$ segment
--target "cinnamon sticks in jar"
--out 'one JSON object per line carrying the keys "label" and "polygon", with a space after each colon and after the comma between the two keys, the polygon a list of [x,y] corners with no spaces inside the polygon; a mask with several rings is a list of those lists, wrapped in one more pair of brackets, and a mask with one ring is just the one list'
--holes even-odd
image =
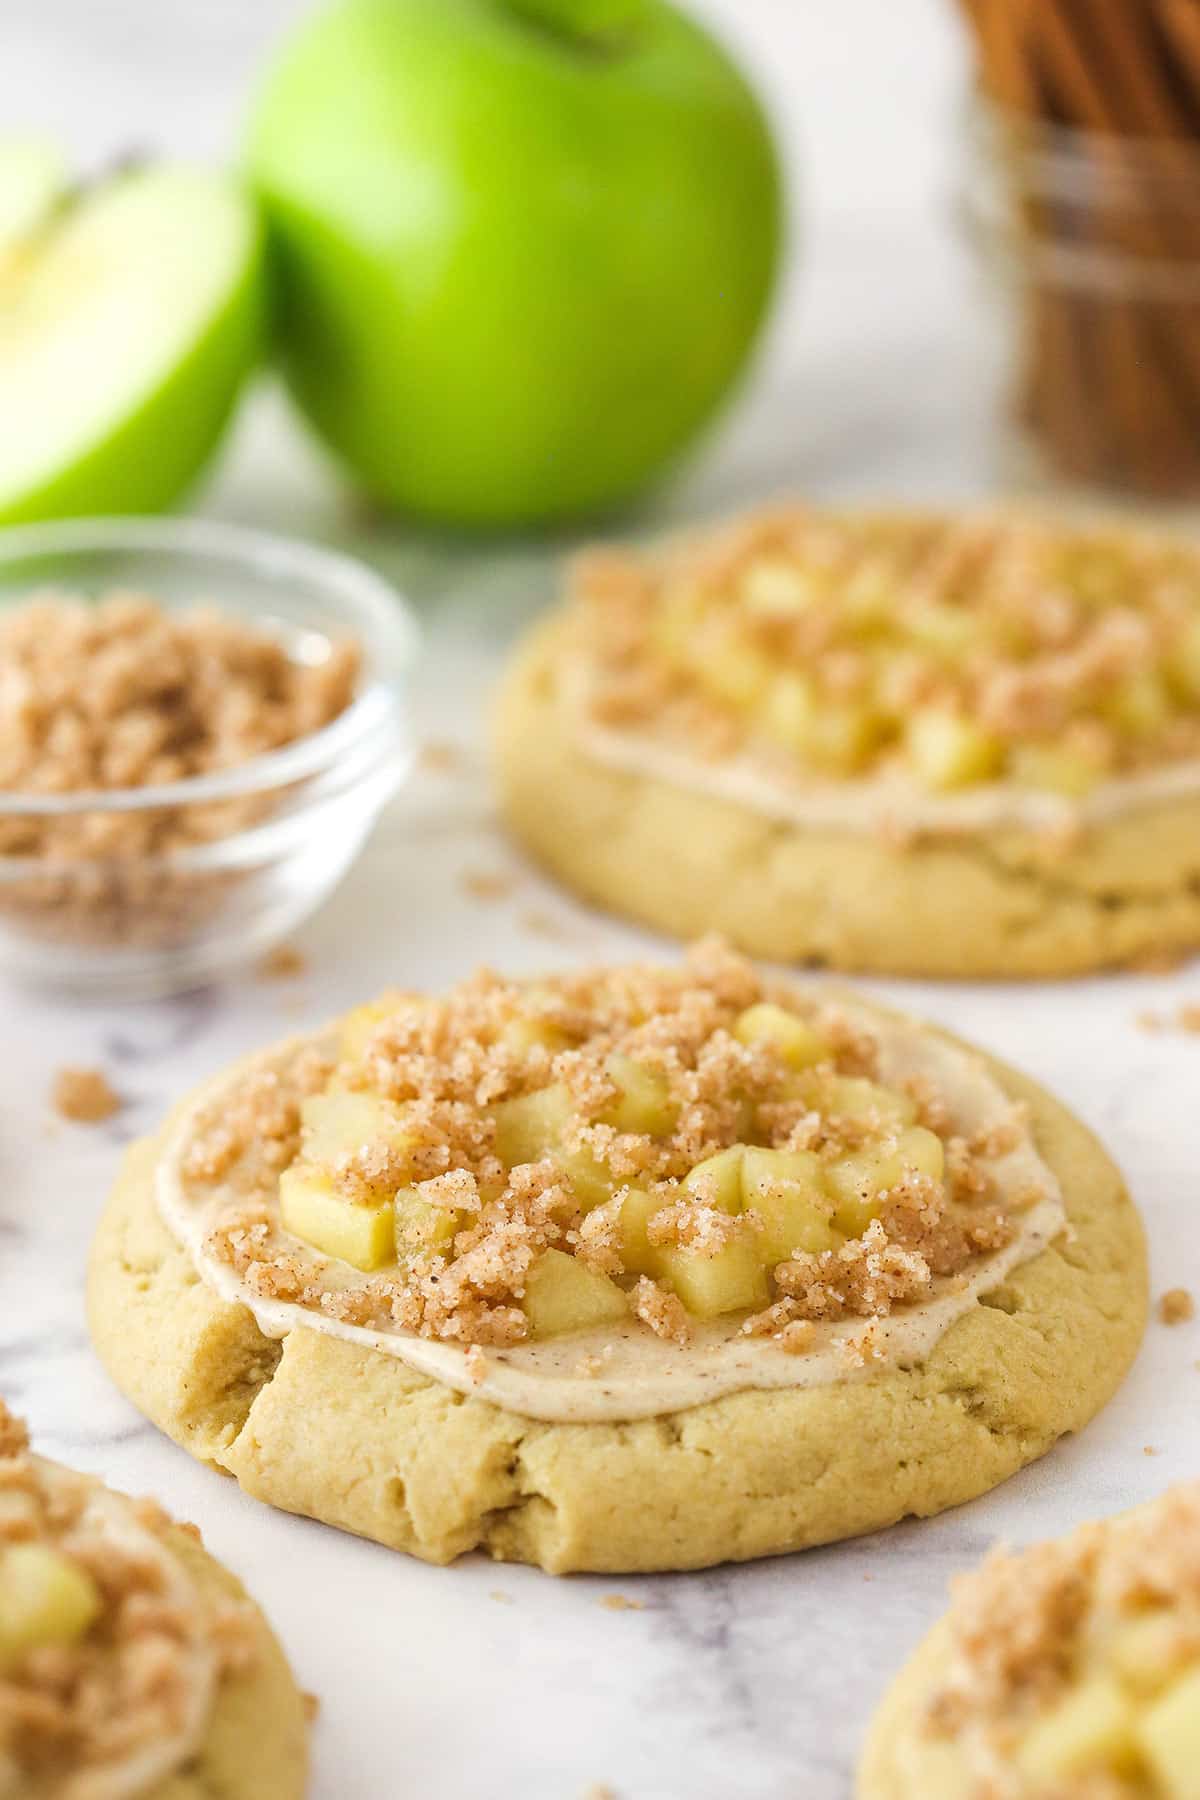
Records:
{"label": "cinnamon sticks in jar", "polygon": [[1006,259],[1019,281],[1021,352],[1014,406],[1050,473],[1073,481],[1160,498],[1200,499],[1200,0],[962,0],[977,51],[985,152],[993,161]]}

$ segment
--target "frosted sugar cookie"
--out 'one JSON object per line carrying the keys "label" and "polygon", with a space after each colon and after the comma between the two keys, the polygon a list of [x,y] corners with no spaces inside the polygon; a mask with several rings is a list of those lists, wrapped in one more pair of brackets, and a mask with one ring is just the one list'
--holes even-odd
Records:
{"label": "frosted sugar cookie", "polygon": [[1192,1483],[1132,1511],[1014,1554],[996,1554],[976,1573],[959,1581],[950,1612],[921,1645],[886,1697],[870,1734],[859,1786],[861,1800],[1084,1800],[1190,1800],[1200,1789],[1200,1484]]}
{"label": "frosted sugar cookie", "polygon": [[1146,1313],[1141,1229],[1115,1169],[1083,1127],[1030,1082],[928,1027],[851,997],[801,993],[709,943],[675,967],[617,966],[512,983],[486,971],[440,998],[396,994],[350,1015],[338,1029],[275,1047],[213,1081],[132,1157],[99,1231],[91,1263],[90,1314],[95,1344],[120,1385],[168,1433],[262,1498],[441,1562],[476,1547],[557,1570],[685,1567],[800,1547],[948,1506],[987,1489],[1087,1420],[1112,1392],[1136,1348]]}
{"label": "frosted sugar cookie", "polygon": [[24,1800],[204,1800],[218,1794],[232,1800],[298,1800],[306,1785],[307,1737],[302,1701],[281,1651],[262,1616],[231,1575],[205,1553],[194,1530],[175,1525],[156,1505],[117,1494],[94,1479],[30,1454],[25,1429],[0,1402],[0,1793]]}
{"label": "frosted sugar cookie", "polygon": [[793,506],[649,552],[596,551],[578,564],[568,601],[520,650],[501,692],[494,757],[503,810],[514,831],[546,867],[585,897],[683,938],[716,929],[753,954],[838,967],[934,975],[1055,975],[1185,953],[1200,943],[1200,557],[1192,545],[1107,527],[1069,528],[1028,517],[824,514]]}

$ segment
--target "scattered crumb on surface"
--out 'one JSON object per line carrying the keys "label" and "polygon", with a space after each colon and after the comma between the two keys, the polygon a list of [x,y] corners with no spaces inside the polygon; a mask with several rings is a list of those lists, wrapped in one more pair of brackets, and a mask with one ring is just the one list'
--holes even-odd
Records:
{"label": "scattered crumb on surface", "polygon": [[1195,1304],[1191,1293],[1185,1288],[1178,1287],[1165,1291],[1158,1302],[1158,1315],[1161,1322],[1166,1325],[1173,1325],[1191,1320],[1195,1313]]}
{"label": "scattered crumb on surface", "polygon": [[423,772],[445,775],[454,775],[461,771],[465,760],[461,748],[450,741],[430,740],[421,746],[417,757],[418,766]]}
{"label": "scattered crumb on surface", "polygon": [[494,1589],[489,1591],[489,1598],[495,1602],[505,1604],[513,1604],[513,1596],[505,1590]]}
{"label": "scattered crumb on surface", "polygon": [[79,1123],[99,1123],[109,1118],[120,1109],[122,1102],[101,1069],[64,1066],[57,1072],[52,1089],[52,1103],[57,1113],[63,1118]]}
{"label": "scattered crumb on surface", "polygon": [[258,966],[259,978],[267,980],[283,980],[297,978],[308,971],[308,959],[297,947],[281,943],[268,952],[261,960]]}
{"label": "scattered crumb on surface", "polygon": [[1145,1445],[1143,1448],[1143,1454],[1148,1457],[1157,1456],[1160,1452],[1159,1447],[1152,1445]]}
{"label": "scattered crumb on surface", "polygon": [[302,1705],[305,1719],[310,1724],[314,1723],[319,1714],[321,1704],[318,1696],[314,1693],[304,1690],[301,1695]]}
{"label": "scattered crumb on surface", "polygon": [[599,1603],[605,1609],[613,1612],[638,1611],[645,1609],[645,1603],[639,1600],[633,1599],[618,1593],[614,1593],[603,1596]]}
{"label": "scattered crumb on surface", "polygon": [[1183,1004],[1174,1012],[1166,1015],[1150,1011],[1139,1013],[1136,1018],[1137,1025],[1144,1030],[1152,1032],[1174,1029],[1191,1034],[1200,1034],[1200,1002]]}
{"label": "scattered crumb on surface", "polygon": [[568,922],[540,909],[530,909],[521,915],[519,922],[522,929],[532,935],[544,938],[557,943],[570,943],[575,941],[575,934]]}
{"label": "scattered crumb on surface", "polygon": [[479,1344],[473,1342],[467,1350],[465,1358],[466,1373],[472,1384],[478,1386],[487,1378],[490,1366],[488,1358]]}
{"label": "scattered crumb on surface", "polygon": [[580,1800],[618,1800],[616,1790],[604,1783],[597,1783],[587,1787]]}
{"label": "scattered crumb on surface", "polygon": [[459,877],[459,884],[462,891],[471,898],[487,902],[502,900],[510,895],[516,885],[517,877],[505,871],[468,868],[462,871]]}

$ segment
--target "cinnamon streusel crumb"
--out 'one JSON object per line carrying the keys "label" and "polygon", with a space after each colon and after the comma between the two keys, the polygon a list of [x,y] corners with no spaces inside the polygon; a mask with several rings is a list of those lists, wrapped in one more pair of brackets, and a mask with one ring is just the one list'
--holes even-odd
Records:
{"label": "cinnamon streusel crumb", "polygon": [[122,1102],[103,1071],[95,1068],[63,1067],[55,1076],[52,1092],[52,1099],[55,1110],[62,1118],[78,1123],[101,1123],[120,1110]]}
{"label": "cinnamon streusel crumb", "polygon": [[1186,1288],[1177,1287],[1166,1291],[1159,1300],[1158,1313],[1161,1322],[1167,1325],[1173,1325],[1191,1320],[1195,1314],[1195,1305],[1193,1297]]}

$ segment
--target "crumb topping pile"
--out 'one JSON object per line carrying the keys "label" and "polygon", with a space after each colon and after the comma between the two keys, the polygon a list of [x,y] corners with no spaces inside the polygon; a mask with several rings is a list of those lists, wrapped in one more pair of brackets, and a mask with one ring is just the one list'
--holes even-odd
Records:
{"label": "crumb topping pile", "polygon": [[1107,777],[1200,757],[1200,557],[1186,544],[1098,528],[1069,530],[1024,518],[839,517],[792,506],[758,515],[654,554],[601,549],[580,560],[574,581],[571,612],[590,676],[586,705],[596,725],[636,732],[713,761],[746,754],[779,779],[893,775],[934,791],[1000,781],[1077,798]]}
{"label": "crumb topping pile", "polygon": [[[142,595],[116,592],[93,603],[49,594],[0,611],[0,791],[25,795],[61,795],[162,785],[229,769],[321,729],[344,711],[353,698],[361,656],[353,642],[332,643],[325,661],[295,661],[277,636],[211,608],[171,612]],[[262,814],[262,798],[249,796],[165,810],[52,818],[0,816],[0,856],[65,859],[142,857],[209,842],[241,830]]]}
{"label": "crumb topping pile", "polygon": [[101,1784],[95,1792],[117,1793],[124,1773],[139,1766],[165,1740],[185,1737],[195,1712],[197,1653],[220,1675],[244,1669],[254,1655],[254,1621],[247,1607],[232,1601],[202,1609],[189,1585],[193,1605],[181,1604],[178,1590],[168,1591],[162,1554],[147,1554],[147,1538],[162,1544],[171,1522],[152,1501],[127,1502],[133,1532],[109,1530],[110,1511],[95,1510],[96,1483],[32,1457],[24,1427],[0,1401],[0,1793],[48,1797],[71,1791],[87,1777]]}
{"label": "crumb topping pile", "polygon": [[1200,1482],[1174,1488],[1154,1503],[1015,1554],[996,1553],[975,1573],[959,1580],[950,1616],[953,1670],[930,1704],[924,1726],[931,1740],[948,1740],[972,1755],[979,1781],[969,1792],[983,1800],[1180,1800],[1194,1793],[1200,1761]]}
{"label": "crumb topping pile", "polygon": [[987,1159],[1004,1155],[1026,1129],[1021,1110],[971,1141],[952,1132],[944,1097],[919,1076],[899,1088],[879,1082],[877,1040],[835,1004],[801,998],[713,941],[672,969],[638,965],[585,970],[520,984],[485,970],[439,999],[396,994],[348,1016],[337,1051],[303,1050],[285,1069],[261,1067],[201,1112],[183,1157],[185,1182],[219,1197],[209,1249],[258,1299],[296,1303],[353,1325],[404,1330],[469,1346],[503,1346],[588,1326],[637,1320],[658,1336],[685,1345],[699,1320],[732,1317],[734,1329],[804,1351],[818,1321],[886,1317],[1013,1238],[1014,1214],[1001,1205]]}

